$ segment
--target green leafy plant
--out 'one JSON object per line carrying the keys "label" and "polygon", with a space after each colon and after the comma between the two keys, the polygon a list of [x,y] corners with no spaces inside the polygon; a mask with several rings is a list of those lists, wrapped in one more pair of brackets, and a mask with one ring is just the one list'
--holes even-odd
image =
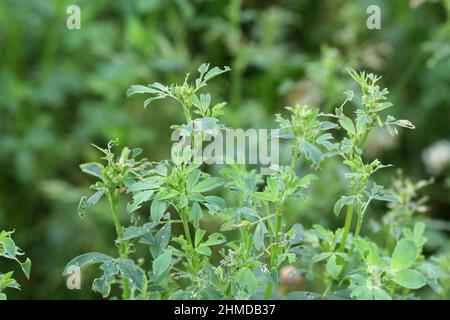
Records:
{"label": "green leafy plant", "polygon": [[[92,289],[106,297],[110,297],[112,285],[119,284],[122,299],[225,299],[278,298],[279,294],[273,289],[279,287],[282,268],[293,265],[306,272],[311,283],[321,283],[313,290],[292,292],[286,297],[375,299],[414,298],[413,291],[422,288],[434,278],[436,286],[444,283],[437,273],[424,272],[424,263],[430,263],[422,252],[426,241],[424,223],[397,218],[410,216],[412,193],[394,185],[394,189],[385,189],[374,181],[375,172],[388,167],[377,160],[365,161],[364,148],[368,136],[374,127],[384,127],[393,135],[399,134],[397,127],[415,128],[409,121],[381,115],[393,104],[387,101],[388,90],[379,86],[380,77],[363,72],[347,71],[359,87],[357,91],[345,91],[345,102],[332,113],[322,113],[318,108],[302,105],[287,107],[288,117],[276,115],[280,137],[287,142],[290,152],[290,165],[272,166],[273,174],[265,177],[241,164],[232,163],[221,169],[219,177],[206,172],[207,166],[195,160],[197,150],[202,147],[207,134],[214,136],[225,127],[217,117],[223,114],[224,102],[213,104],[210,94],[201,93],[209,80],[228,71],[227,67],[210,69],[208,64],[201,64],[198,77],[191,82],[188,74],[182,84],[165,85],[158,83],[131,86],[126,95],[142,94],[147,96],[143,107],[148,107],[153,101],[168,98],[174,99],[181,106],[185,122],[171,126],[180,133],[180,139],[172,145],[172,158],[153,163],[145,159],[136,160],[143,150],[124,147],[117,157],[113,150],[118,141],[112,141],[105,149],[96,147],[103,155],[104,163],[88,163],[81,165],[82,171],[100,180],[90,187],[95,191],[91,196],[82,198],[78,209],[81,217],[103,197],[107,198],[117,236],[114,242],[118,252],[115,257],[97,252],[82,254],[67,264],[64,274],[69,275],[71,266],[82,267],[98,263],[104,274],[93,282]],[[286,207],[289,203],[307,198],[308,191],[320,177],[322,164],[330,159],[339,160],[348,170],[344,173],[349,189],[336,202],[330,213],[336,219],[346,207],[344,227],[331,230],[317,223],[310,230],[297,223],[287,226]],[[391,209],[385,217],[404,221],[398,224],[384,223],[389,240],[380,244],[363,234],[365,218],[373,201],[387,202]],[[202,222],[207,220],[219,222],[220,230]],[[354,108],[352,114],[346,109],[351,102]],[[356,226],[352,232],[352,223],[356,218]]]}
{"label": "green leafy plant", "polygon": [[[0,231],[0,256],[8,259],[15,260],[20,266],[27,279],[29,279],[30,275],[31,267],[31,262],[29,258],[26,258],[24,262],[21,262],[19,258],[24,255],[24,254],[19,247],[17,247],[14,241],[11,237],[13,231]],[[6,273],[0,273],[0,300],[6,300],[7,296],[3,292],[6,288],[10,288],[19,289],[21,288],[18,282],[12,277],[14,272],[11,271]]]}

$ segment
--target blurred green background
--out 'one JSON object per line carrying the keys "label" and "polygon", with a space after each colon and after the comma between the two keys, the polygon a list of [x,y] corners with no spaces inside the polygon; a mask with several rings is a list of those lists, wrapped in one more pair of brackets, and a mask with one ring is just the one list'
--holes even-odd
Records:
{"label": "blurred green background", "polygon": [[[113,254],[114,231],[105,204],[95,207],[86,219],[80,220],[76,211],[79,199],[92,181],[79,170],[79,163],[96,160],[99,155],[90,143],[104,146],[110,139],[119,138],[121,145],[141,146],[147,158],[157,160],[168,158],[170,143],[169,124],[181,122],[182,116],[170,101],[156,102],[147,110],[142,109],[142,100],[136,97],[126,99],[125,93],[130,84],[183,81],[185,73],[194,72],[202,62],[231,67],[232,72],[210,82],[209,90],[214,99],[229,101],[223,122],[231,127],[275,127],[274,114],[282,112],[284,106],[301,102],[319,106],[326,112],[343,102],[343,92],[353,85],[345,71],[347,66],[383,75],[382,84],[390,89],[394,116],[411,120],[417,126],[415,131],[404,131],[393,140],[382,131],[373,133],[366,151],[369,158],[378,157],[382,162],[396,165],[377,176],[380,182],[389,185],[397,167],[414,181],[435,176],[434,184],[424,189],[423,194],[429,196],[429,210],[423,215],[437,219],[429,228],[436,231],[430,242],[441,250],[449,250],[450,190],[449,170],[450,152],[450,1],[406,1],[234,0],[228,1],[196,0],[101,0],[91,1],[1,0],[0,8],[0,229],[15,230],[15,241],[33,261],[32,276],[28,282],[17,272],[16,277],[23,286],[22,291],[8,290],[9,298],[95,298],[86,279],[81,291],[68,291],[62,272],[65,265],[74,256],[87,251],[98,251]],[[345,186],[339,165],[331,161],[324,164],[326,172],[308,199],[292,209],[291,221],[299,221],[308,226],[315,222],[331,226],[339,225],[330,210]],[[371,3],[381,7],[381,31],[366,28],[367,8]],[[66,29],[67,7],[76,3],[81,9],[81,30]],[[0,261],[0,270],[8,269],[9,265]],[[385,209],[380,204],[374,218]]]}

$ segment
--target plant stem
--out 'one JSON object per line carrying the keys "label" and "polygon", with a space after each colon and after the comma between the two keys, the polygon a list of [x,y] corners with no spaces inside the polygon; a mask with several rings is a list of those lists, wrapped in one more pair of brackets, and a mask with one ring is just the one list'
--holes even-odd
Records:
{"label": "plant stem", "polygon": [[[116,207],[118,200],[117,194],[112,193],[114,192],[108,192],[108,198],[111,206],[111,210],[112,214],[117,235],[118,238],[123,238],[123,232],[122,227],[119,216],[117,212]],[[122,297],[124,300],[128,300],[130,296],[129,281],[128,277],[123,277],[123,288]],[[127,247],[125,242],[119,242],[119,254],[122,259],[126,259],[128,256],[127,251]]]}
{"label": "plant stem", "polygon": [[193,245],[192,241],[189,228],[188,222],[185,218],[184,214],[182,214],[182,222],[185,235],[187,240],[192,247],[194,247],[194,243]]}
{"label": "plant stem", "polygon": [[333,281],[331,281],[329,285],[328,285],[324,291],[321,296],[322,299],[325,299],[333,284]]}
{"label": "plant stem", "polygon": [[[340,246],[338,250],[341,253],[345,251],[346,244],[348,236],[351,226],[352,222],[353,210],[353,204],[350,204],[347,208],[345,223],[344,227],[344,231]],[[339,255],[337,258],[338,265],[341,261],[341,257]],[[355,193],[354,192],[354,188],[351,188],[350,193],[351,194]]]}
{"label": "plant stem", "polygon": [[277,214],[276,224],[275,229],[275,245],[273,249],[273,253],[271,256],[271,264],[272,266],[275,262],[278,254],[278,247],[279,235],[281,231],[282,217],[282,215],[281,214]]}
{"label": "plant stem", "polygon": [[264,296],[264,300],[268,300],[270,297],[271,291],[273,287],[273,283],[271,282],[269,282],[266,288]]}
{"label": "plant stem", "polygon": [[[283,208],[286,201],[286,191],[285,191],[278,207],[275,214],[277,218],[276,221],[274,238],[272,243],[274,244],[270,258],[270,268],[271,270],[274,266],[278,257],[279,241],[282,225],[282,218]],[[297,162],[298,158],[298,149],[295,147],[292,152],[292,157],[290,167],[294,172]],[[264,296],[265,300],[269,299],[274,284],[270,281],[267,285]]]}
{"label": "plant stem", "polygon": [[[369,199],[364,206],[365,207],[361,210],[359,204],[358,217],[357,224],[354,236],[351,243],[348,255],[350,258],[353,252],[355,241],[358,237],[360,233],[362,225],[364,214],[371,200],[371,198],[369,198]],[[344,274],[348,265],[348,261],[346,261],[343,266],[340,272],[338,277],[342,277]],[[341,279],[339,285],[341,285],[344,279]]]}
{"label": "plant stem", "polygon": [[[285,194],[284,194],[277,209],[276,214],[277,217],[276,222],[274,238],[274,244],[270,258],[270,268],[271,270],[274,266],[276,262],[278,255],[279,243],[279,236],[281,232],[282,220],[282,210],[286,199]],[[273,287],[273,283],[269,282],[266,288],[264,299],[266,300],[270,298],[271,291]]]}
{"label": "plant stem", "polygon": [[[352,240],[348,254],[348,255],[350,258],[353,252],[354,246],[355,243],[354,240],[358,238],[361,228],[363,219],[363,215],[359,213],[358,215],[358,219],[356,228],[354,236]],[[343,275],[344,275],[349,263],[347,260],[343,265],[339,274],[338,277],[339,278],[343,277]],[[339,281],[339,286],[341,286],[345,278],[342,278],[340,282]]]}

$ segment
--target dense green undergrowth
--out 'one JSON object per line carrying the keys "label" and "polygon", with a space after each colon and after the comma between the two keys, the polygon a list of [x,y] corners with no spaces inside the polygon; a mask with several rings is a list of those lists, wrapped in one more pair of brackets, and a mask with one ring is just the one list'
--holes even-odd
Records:
{"label": "dense green undergrowth", "polygon": [[[385,114],[393,106],[388,99],[388,90],[379,86],[379,77],[371,73],[347,71],[357,86],[357,90],[346,90],[343,103],[331,113],[320,112],[319,108],[302,105],[287,107],[284,115],[276,115],[282,141],[290,148],[290,161],[272,167],[273,175],[265,176],[241,164],[228,164],[217,174],[210,174],[207,165],[192,161],[196,146],[201,146],[205,138],[203,133],[198,134],[193,128],[200,123],[212,136],[225,128],[218,118],[226,111],[225,103],[214,104],[210,95],[204,92],[207,81],[229,70],[201,64],[197,78],[192,82],[188,75],[182,84],[165,85],[158,83],[131,86],[127,96],[141,94],[147,97],[143,107],[148,107],[154,100],[168,98],[177,100],[182,110],[186,122],[171,127],[183,132],[181,140],[172,146],[172,158],[156,162],[141,158],[142,149],[123,147],[120,151],[117,141],[112,141],[105,147],[94,146],[103,155],[102,162],[81,164],[81,170],[98,180],[91,187],[95,193],[80,200],[79,215],[88,219],[90,207],[101,201],[108,201],[117,237],[110,242],[118,249],[114,256],[94,251],[80,255],[67,264],[64,275],[69,276],[73,266],[83,269],[90,265],[97,265],[103,274],[93,281],[92,289],[105,298],[112,296],[112,287],[120,288],[122,299],[320,299],[412,299],[421,297],[420,290],[429,285],[439,296],[446,297],[448,290],[448,258],[444,256],[428,256],[423,253],[425,224],[414,219],[422,204],[416,198],[416,193],[426,182],[414,184],[400,176],[390,188],[376,184],[376,171],[393,169],[377,160],[367,161],[364,156],[364,148],[369,134],[374,128],[383,127],[392,135],[397,135],[399,127],[414,129],[413,123]],[[322,164],[330,158],[337,159],[345,165],[346,191],[328,211],[337,220],[344,214],[344,225],[333,231],[318,223],[308,228],[299,223],[288,225],[285,218],[285,207],[292,201],[304,201],[319,178],[328,173],[322,171]],[[386,212],[379,224],[384,236],[372,238],[363,233],[367,210],[376,201],[383,202]],[[211,218],[221,224],[215,229],[201,222]],[[185,146],[186,139],[192,139],[194,148]],[[288,289],[292,283],[296,289]]]}

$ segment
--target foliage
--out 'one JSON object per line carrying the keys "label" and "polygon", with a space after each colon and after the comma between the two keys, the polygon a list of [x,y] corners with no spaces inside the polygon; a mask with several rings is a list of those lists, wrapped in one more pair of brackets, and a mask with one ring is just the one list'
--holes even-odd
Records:
{"label": "foliage", "polygon": [[[20,281],[23,290],[8,290],[8,298],[49,299],[91,299],[99,296],[83,285],[81,290],[68,290],[61,275],[62,266],[79,253],[94,251],[116,257],[115,246],[110,245],[116,234],[106,195],[86,212],[86,220],[71,214],[83,195],[90,196],[83,171],[76,169],[79,163],[99,162],[98,151],[88,143],[105,147],[110,139],[119,138],[121,145],[139,146],[145,150],[145,156],[156,161],[167,158],[171,145],[160,141],[170,134],[170,124],[182,122],[184,114],[174,109],[175,99],[155,99],[146,110],[136,107],[144,102],[136,98],[126,99],[124,93],[130,84],[158,81],[165,84],[182,83],[185,72],[195,73],[201,61],[209,61],[214,65],[230,65],[230,72],[209,82],[207,88],[213,100],[230,102],[221,112],[218,106],[216,116],[226,110],[217,124],[240,128],[270,128],[274,126],[273,114],[281,113],[288,119],[283,106],[317,106],[322,113],[332,113],[343,101],[342,92],[348,89],[356,90],[356,84],[346,71],[346,65],[384,75],[381,83],[390,89],[389,99],[396,107],[389,109],[391,116],[408,118],[418,129],[390,136],[386,129],[376,126],[368,136],[363,155],[366,164],[375,159],[401,167],[408,179],[398,178],[390,185],[393,169],[378,170],[372,177],[390,193],[400,197],[401,203],[372,201],[366,211],[361,233],[384,248],[381,256],[391,256],[396,244],[403,236],[403,231],[418,222],[426,224],[424,254],[431,258],[418,262],[417,269],[427,275],[428,286],[419,290],[417,295],[423,299],[448,297],[449,221],[450,163],[437,145],[448,145],[450,112],[448,47],[450,6],[448,0],[406,1],[259,1],[239,0],[223,1],[187,0],[85,1],[24,1],[5,0],[0,3],[0,44],[3,54],[0,65],[0,230],[16,230],[15,239],[34,262],[33,281]],[[303,155],[297,163],[296,173],[300,178],[312,172],[321,178],[302,191],[302,196],[289,199],[283,207],[283,231],[303,230],[303,241],[313,241],[315,234],[311,229],[315,223],[334,231],[345,224],[345,205],[337,218],[329,211],[341,196],[350,195],[341,156],[329,156],[325,144],[318,144],[318,148],[325,157],[320,163],[322,174],[306,168]],[[318,296],[304,291],[322,292],[326,285],[322,279],[313,280],[316,269],[323,266],[312,262],[315,247],[299,243],[292,250],[298,253],[298,260],[289,266],[282,265],[278,276],[282,281],[272,291],[272,297],[309,298]],[[264,192],[264,179],[256,173],[237,165],[223,170],[223,174],[235,176],[238,181],[226,176],[225,188],[211,190],[223,198],[229,207],[239,207],[240,192],[226,192],[256,178],[255,192]],[[218,229],[224,218],[222,232],[230,242],[237,239],[237,217],[230,213],[210,216],[201,202],[202,213],[201,226],[208,234]],[[382,15],[382,30],[366,29],[368,4],[380,5]],[[67,7],[75,3],[81,7],[81,30],[66,30]],[[434,175],[434,184],[413,192],[410,185]],[[211,260],[216,265],[229,248],[212,248]],[[103,271],[89,268],[83,273],[84,280],[98,278]],[[117,212],[125,212],[128,195],[120,194]],[[284,165],[290,163],[290,146],[280,149]],[[331,128],[335,144],[346,133]],[[232,273],[239,256],[231,254],[229,267]],[[145,256],[145,246],[138,246],[132,256]],[[0,269],[12,270],[9,259],[2,259]],[[219,167],[201,167],[217,178]],[[182,223],[175,223],[171,232],[179,235]],[[120,296],[118,285],[113,285],[110,295]],[[138,266],[145,270],[151,270],[151,260]],[[344,114],[353,119],[353,115],[346,105]],[[149,205],[143,203],[136,216]],[[119,156],[121,149],[111,149]],[[331,119],[319,116],[321,122]]]}
{"label": "foliage", "polygon": [[[307,292],[310,297],[332,298],[336,296],[358,299],[397,299],[416,298],[415,291],[439,276],[432,272],[424,272],[423,265],[434,260],[423,255],[425,223],[415,223],[411,229],[405,221],[400,225],[388,223],[384,225],[391,237],[389,242],[380,244],[361,233],[368,207],[374,200],[386,202],[393,208],[385,217],[393,216],[396,208],[411,207],[412,195],[408,196],[408,189],[401,187],[388,192],[372,178],[377,171],[389,167],[376,159],[366,163],[363,154],[367,137],[374,127],[385,127],[392,136],[398,134],[398,127],[414,129],[412,122],[381,115],[393,105],[387,100],[388,90],[379,86],[380,77],[370,73],[347,70],[358,86],[358,91],[345,91],[346,100],[332,113],[322,113],[319,109],[300,104],[285,109],[291,114],[287,118],[277,114],[276,120],[280,127],[280,137],[289,142],[291,165],[272,166],[273,174],[264,179],[253,170],[248,171],[244,165],[232,164],[221,170],[221,178],[204,172],[206,165],[195,161],[196,148],[201,147],[206,138],[206,132],[215,135],[224,127],[216,117],[223,114],[224,102],[211,106],[211,95],[198,92],[214,77],[228,71],[227,67],[209,69],[209,64],[202,64],[198,70],[199,76],[191,82],[188,74],[183,83],[168,86],[158,83],[131,86],[126,95],[145,94],[144,108],[156,99],[173,98],[181,105],[186,123],[171,126],[182,132],[181,137],[172,147],[172,158],[155,162],[137,158],[143,150],[124,147],[118,157],[111,150],[118,143],[111,141],[106,148],[95,147],[103,153],[106,164],[88,163],[81,165],[82,171],[101,180],[90,187],[96,192],[89,197],[82,197],[78,208],[81,217],[106,194],[117,234],[118,258],[95,252],[85,253],[69,262],[63,274],[72,266],[83,267],[98,263],[104,275],[94,280],[92,288],[108,298],[113,284],[120,284],[123,299],[229,299],[274,298],[273,288],[280,286],[280,274],[286,265],[313,263],[312,280],[321,279],[324,292]],[[305,191],[322,175],[321,163],[334,158],[340,159],[347,168],[348,192],[337,200],[332,211],[337,218],[346,207],[345,227],[332,231],[319,224],[308,230],[298,223],[286,229],[285,205],[293,199],[306,199]],[[202,221],[209,216],[214,216],[223,223],[220,232],[204,229]],[[316,172],[299,176],[297,172],[304,159]],[[216,190],[223,187],[231,192],[235,206],[230,206],[224,198],[229,196]],[[149,246],[148,255],[136,255],[139,246]],[[126,213],[116,211],[120,201],[127,202]],[[351,102],[355,111],[345,113],[344,108]],[[220,263],[214,263],[213,252],[220,255]],[[182,234],[176,232],[176,224],[182,224]],[[355,231],[351,230],[354,215],[357,221]],[[146,216],[142,214],[143,208],[150,211]],[[198,123],[206,131],[196,130]],[[237,240],[231,240],[233,233],[237,234]],[[126,219],[127,227],[121,224]]]}

